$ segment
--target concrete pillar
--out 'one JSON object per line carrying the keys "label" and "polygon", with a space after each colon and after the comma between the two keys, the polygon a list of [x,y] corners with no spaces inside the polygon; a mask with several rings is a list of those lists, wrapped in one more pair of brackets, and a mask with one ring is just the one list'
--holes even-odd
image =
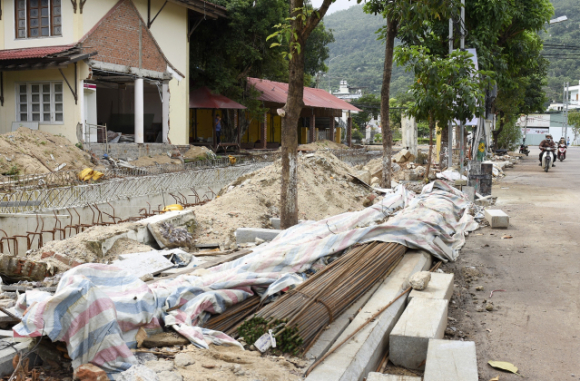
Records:
{"label": "concrete pillar", "polygon": [[403,116],[401,121],[402,131],[402,146],[408,150],[414,155],[417,156],[418,134],[418,130],[416,121],[414,117]]}
{"label": "concrete pillar", "polygon": [[135,79],[134,88],[135,97],[134,108],[134,116],[135,124],[134,128],[135,140],[136,143],[144,143],[144,83],[142,78]]}
{"label": "concrete pillar", "polygon": [[234,131],[237,131],[237,139],[236,143],[240,144],[241,142],[241,132],[239,128],[239,117],[238,110],[234,110]]}
{"label": "concrete pillar", "polygon": [[334,142],[335,140],[335,119],[336,118],[332,117],[330,119],[330,140]]}
{"label": "concrete pillar", "polygon": [[346,145],[350,147],[352,147],[352,118],[350,115],[350,111],[348,114],[346,129],[347,127],[346,136]]}
{"label": "concrete pillar", "polygon": [[268,113],[267,111],[264,115],[264,117],[262,125],[261,144],[261,148],[264,149],[268,148],[267,147],[267,127]]}
{"label": "concrete pillar", "polygon": [[[162,87],[162,143],[168,143],[169,123],[169,110],[170,98],[169,85],[168,81],[164,81]],[[189,141],[189,136],[187,136],[187,141]]]}

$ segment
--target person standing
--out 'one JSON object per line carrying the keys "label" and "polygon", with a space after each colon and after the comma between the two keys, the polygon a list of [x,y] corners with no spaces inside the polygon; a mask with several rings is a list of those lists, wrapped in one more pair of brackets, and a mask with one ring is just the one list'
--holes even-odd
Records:
{"label": "person standing", "polygon": [[220,144],[221,130],[221,116],[219,115],[217,115],[215,119],[214,125],[215,125],[216,140],[218,145]]}
{"label": "person standing", "polygon": [[566,145],[569,146],[570,144],[570,137],[567,137],[567,140]]}

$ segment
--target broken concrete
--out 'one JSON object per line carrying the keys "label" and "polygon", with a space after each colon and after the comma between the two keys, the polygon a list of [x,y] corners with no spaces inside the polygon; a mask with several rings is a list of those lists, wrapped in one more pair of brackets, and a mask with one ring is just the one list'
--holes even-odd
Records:
{"label": "broken concrete", "polygon": [[370,372],[367,378],[367,381],[421,381],[421,377],[417,377],[411,376],[399,375],[385,374],[374,372]]}
{"label": "broken concrete", "polygon": [[255,243],[256,238],[262,239],[265,241],[270,241],[272,240],[281,233],[281,230],[270,229],[252,228],[240,228],[235,231],[236,242],[237,244],[246,243]]}
{"label": "broken concrete", "polygon": [[143,365],[134,365],[126,371],[121,373],[117,377],[117,381],[160,381],[159,377],[154,371]]}
{"label": "broken concrete", "polygon": [[[193,209],[169,212],[147,218],[139,222],[142,225],[147,225],[149,231],[161,249],[175,247],[176,241],[182,241],[178,237],[168,236],[166,224],[169,224],[173,227],[181,227],[185,228],[186,232],[192,233],[196,225]],[[179,245],[183,247],[188,245]]]}
{"label": "broken concrete", "polygon": [[[362,380],[370,372],[374,371],[383,357],[389,341],[389,334],[403,311],[405,306],[406,298],[399,298],[374,321],[368,324],[350,340],[339,348],[323,362],[315,368],[305,380],[310,381],[325,381],[329,380],[344,381],[351,381]],[[397,297],[402,291],[401,285],[414,273],[430,268],[431,262],[431,255],[419,252],[408,252],[395,269],[385,280],[343,333],[337,338],[337,342],[341,341],[365,323],[367,319]]]}
{"label": "broken concrete", "polygon": [[424,369],[428,346],[430,339],[442,339],[447,325],[448,305],[448,301],[440,299],[417,298],[413,298],[402,315],[400,319],[390,334],[389,351],[389,359],[393,364],[410,369],[420,370]]}
{"label": "broken concrete", "polygon": [[509,217],[506,213],[501,210],[491,209],[486,209],[485,212],[485,217],[486,221],[490,224],[491,228],[509,228]]}
{"label": "broken concrete", "polygon": [[442,299],[450,300],[453,294],[454,288],[454,274],[440,273],[431,273],[431,279],[427,287],[422,291],[412,290],[409,296],[409,301],[415,297],[419,298]]}
{"label": "broken concrete", "polygon": [[431,273],[428,271],[422,271],[412,275],[409,280],[409,282],[413,290],[421,291],[425,290],[428,286],[431,279]]}
{"label": "broken concrete", "polygon": [[16,342],[10,338],[10,341],[2,341],[5,342],[10,343],[10,346],[4,346],[4,348],[0,350],[0,377],[10,375],[14,372],[13,361],[14,356],[19,352],[24,351],[28,349],[32,341],[31,339],[25,339],[25,341],[20,342]]}
{"label": "broken concrete", "polygon": [[182,336],[176,333],[172,332],[163,332],[146,338],[143,342],[143,346],[146,348],[166,347],[177,346],[181,346],[190,344],[189,340]]}
{"label": "broken concrete", "polygon": [[478,372],[475,343],[471,341],[459,341],[437,340],[433,339],[429,341],[428,348],[427,359],[424,376],[424,381],[478,381]]}

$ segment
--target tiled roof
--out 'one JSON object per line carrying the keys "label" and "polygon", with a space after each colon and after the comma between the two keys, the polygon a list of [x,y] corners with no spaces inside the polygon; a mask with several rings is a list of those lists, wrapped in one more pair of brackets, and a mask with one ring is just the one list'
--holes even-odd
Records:
{"label": "tiled roof", "polygon": [[18,49],[0,50],[0,60],[13,60],[22,59],[39,58],[43,58],[55,54],[61,53],[70,49],[75,45],[62,45],[60,46],[41,47]]}
{"label": "tiled roof", "polygon": [[[304,87],[303,101],[306,107],[323,108],[354,111],[362,111],[350,103],[336,97],[322,89]],[[280,104],[285,104],[287,100],[288,90],[288,84],[286,83],[254,78],[248,78],[248,84],[254,87],[263,94],[258,99],[262,101]]]}

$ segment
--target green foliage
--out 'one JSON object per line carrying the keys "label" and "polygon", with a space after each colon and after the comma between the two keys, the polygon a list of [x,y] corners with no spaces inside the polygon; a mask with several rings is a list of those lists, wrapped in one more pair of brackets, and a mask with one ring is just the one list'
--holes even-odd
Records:
{"label": "green foliage", "polygon": [[362,140],[364,137],[363,133],[358,129],[353,129],[352,134],[352,139],[355,140]]}
{"label": "green foliage", "polygon": [[576,141],[576,140],[580,134],[580,111],[573,111],[568,113],[568,125],[572,128],[574,135],[574,139],[572,140]]}
{"label": "green foliage", "polygon": [[516,124],[517,118],[512,118],[506,122],[503,130],[501,135],[499,135],[497,143],[497,148],[502,149],[507,149],[513,151],[517,146],[521,138],[521,127]]}
{"label": "green foliage", "polygon": [[[243,337],[245,342],[250,345],[254,343],[271,328],[274,334],[280,333],[276,337],[276,348],[271,351],[275,353],[286,353],[294,355],[297,355],[302,348],[303,340],[298,334],[298,327],[285,327],[285,320],[277,320],[271,321],[260,317],[254,316],[254,317],[245,321],[238,329],[238,333],[240,337]],[[280,334],[281,329],[285,329]]]}
{"label": "green foliage", "polygon": [[332,31],[326,28],[324,23],[321,21],[311,33],[305,45],[305,84],[313,83],[313,79],[317,73],[321,72],[325,73],[329,70],[325,63],[329,56],[329,49],[328,45],[335,41]]}
{"label": "green foliage", "polygon": [[376,118],[380,115],[380,97],[374,94],[366,94],[361,97],[357,99],[354,99],[351,103],[356,107],[363,111],[357,113],[352,116],[353,123],[355,123],[360,127],[358,128],[366,129],[368,123],[371,119]]}
{"label": "green foliage", "polygon": [[374,142],[377,143],[382,143],[382,134],[380,133],[376,133],[378,134],[375,134],[374,138]]}
{"label": "green foliage", "polygon": [[580,2],[576,0],[552,0],[551,2],[554,8],[554,18],[565,15],[568,17],[568,21],[547,26],[546,31],[540,34],[545,44],[543,54],[547,57],[549,64],[547,83],[544,88],[549,99],[554,102],[562,102],[563,90],[563,82],[570,82],[571,86],[577,85],[580,78],[580,60],[566,58],[565,55],[577,53],[576,49],[571,51],[560,46],[552,46],[555,45],[565,45],[580,46],[580,30],[579,26],[580,14]]}
{"label": "green foliage", "polygon": [[395,52],[395,59],[399,64],[409,65],[409,69],[414,71],[416,80],[410,89],[414,102],[410,105],[408,113],[419,120],[437,122],[441,125],[446,125],[450,122],[456,120],[465,122],[473,117],[473,115],[479,116],[483,114],[484,89],[485,83],[478,77],[487,73],[477,72],[470,53],[463,51],[454,51],[449,58],[442,58],[431,55],[427,48],[413,46],[408,48],[397,48]]}

